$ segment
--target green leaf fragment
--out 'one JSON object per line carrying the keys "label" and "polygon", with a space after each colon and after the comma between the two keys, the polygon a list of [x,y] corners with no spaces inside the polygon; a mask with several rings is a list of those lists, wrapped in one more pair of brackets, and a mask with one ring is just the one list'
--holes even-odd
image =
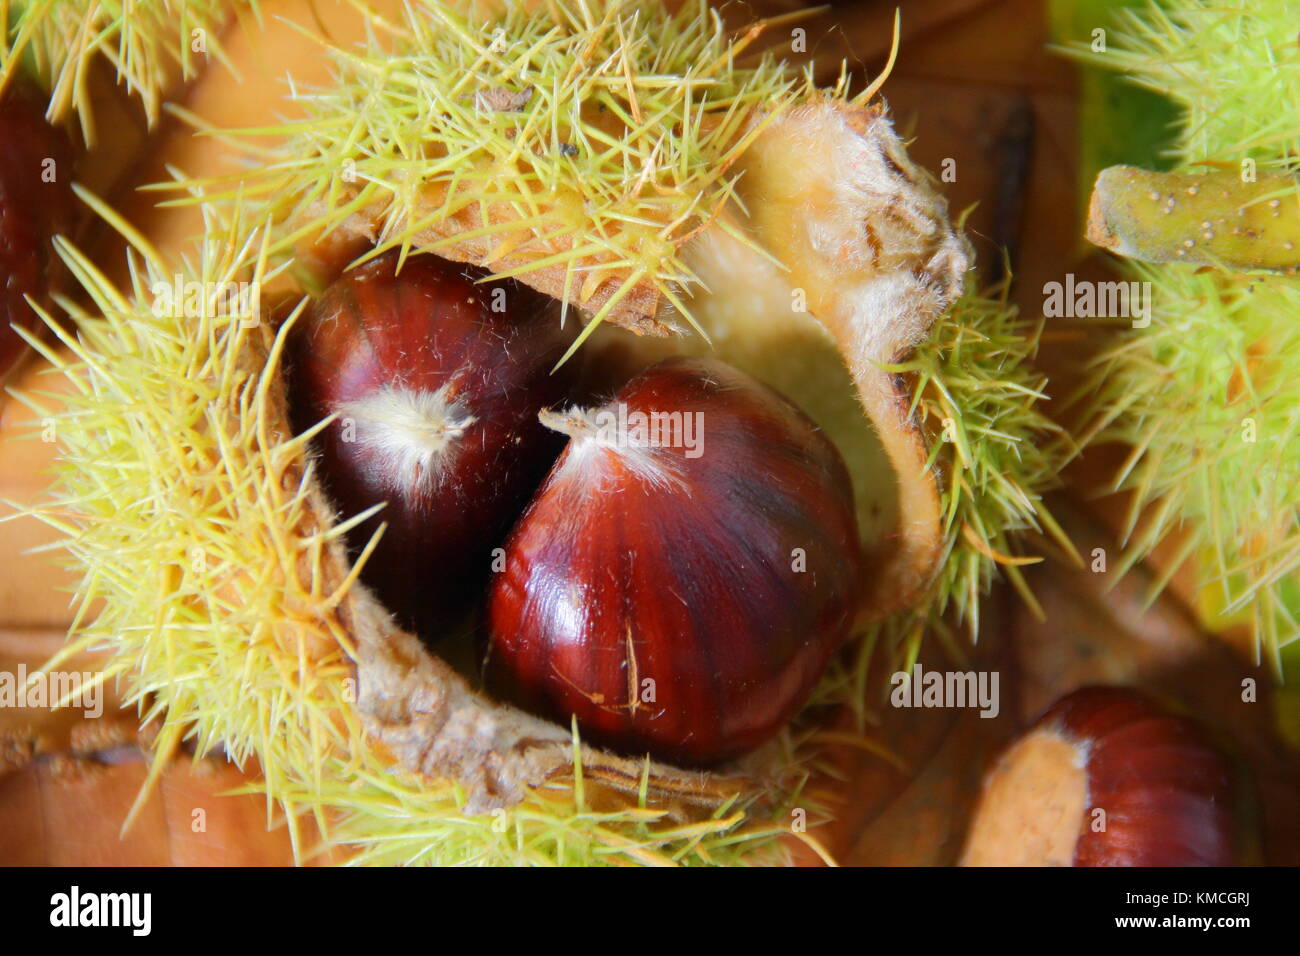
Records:
{"label": "green leaf fragment", "polygon": [[1129,166],[1114,166],[1102,171],[1092,192],[1087,237],[1094,243],[1127,258],[1156,263],[1177,262],[1216,266],[1234,270],[1262,270],[1292,274],[1300,264],[1300,195],[1294,175],[1272,171],[1255,174],[1253,164],[1238,170],[1218,170],[1207,173],[1146,171]]}

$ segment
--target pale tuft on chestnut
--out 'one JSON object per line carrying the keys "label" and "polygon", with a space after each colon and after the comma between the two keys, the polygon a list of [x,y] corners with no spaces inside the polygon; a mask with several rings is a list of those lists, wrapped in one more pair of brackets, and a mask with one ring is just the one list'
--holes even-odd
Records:
{"label": "pale tuft on chestnut", "polygon": [[805,414],[775,391],[720,361],[677,358],[661,362],[637,376],[599,410],[544,414],[546,422],[570,435],[569,444],[507,541],[504,569],[493,576],[487,606],[489,683],[508,697],[565,725],[575,715],[585,738],[625,753],[651,755],[683,766],[706,766],[736,758],[770,739],[804,704],[832,655],[849,635],[857,616],[864,573],[850,478],[837,449]]}
{"label": "pale tuft on chestnut", "polygon": [[373,454],[377,476],[386,483],[399,488],[414,489],[427,482],[437,487],[454,468],[459,442],[476,420],[461,403],[449,397],[450,383],[435,391],[415,390],[398,386],[386,386],[357,399],[340,403],[337,410],[343,421],[354,423],[357,443]]}

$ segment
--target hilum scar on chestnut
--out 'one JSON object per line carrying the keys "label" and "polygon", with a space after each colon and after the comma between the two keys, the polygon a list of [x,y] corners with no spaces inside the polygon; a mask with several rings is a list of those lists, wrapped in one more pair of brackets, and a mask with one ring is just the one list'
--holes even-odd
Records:
{"label": "hilum scar on chestnut", "polygon": [[486,273],[425,254],[411,256],[398,268],[397,253],[388,253],[348,272],[330,286],[293,328],[287,356],[295,428],[301,432],[330,416],[337,416],[316,439],[326,492],[345,520],[385,502],[384,508],[352,528],[347,539],[355,558],[383,523],[385,532],[362,570],[362,578],[402,624],[427,639],[459,618],[479,600],[494,545],[498,545],[562,446],[562,439],[539,424],[538,411],[568,398],[570,377],[566,369],[551,374],[568,341],[550,299],[512,281],[478,282]]}
{"label": "hilum scar on chestnut", "polygon": [[805,414],[775,391],[720,361],[672,358],[641,372],[600,409],[544,413],[547,424],[569,435],[568,445],[507,541],[504,568],[492,578],[487,605],[489,684],[524,706],[566,724],[575,716],[585,738],[629,754],[646,754],[686,766],[708,766],[740,756],[770,739],[805,703],[829,659],[853,629],[864,574],[850,478],[837,449]]}

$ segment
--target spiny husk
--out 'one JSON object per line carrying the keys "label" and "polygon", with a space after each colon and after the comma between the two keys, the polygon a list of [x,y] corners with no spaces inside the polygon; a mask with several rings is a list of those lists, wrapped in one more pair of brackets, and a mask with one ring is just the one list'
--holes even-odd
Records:
{"label": "spiny husk", "polygon": [[26,63],[50,91],[49,120],[59,123],[74,113],[79,119],[86,142],[95,142],[94,117],[87,78],[95,60],[105,57],[128,93],[140,97],[150,126],[159,120],[163,97],[170,87],[194,78],[210,57],[224,59],[218,36],[230,15],[259,16],[257,0],[161,0],[137,4],[126,0],[16,0],[11,23],[8,4],[0,4],[0,42],[0,89]]}
{"label": "spiny husk", "polygon": [[1187,112],[1179,133],[1178,158],[1187,165],[1216,160],[1238,167],[1242,158],[1251,156],[1267,167],[1288,167],[1300,152],[1300,120],[1295,113],[1300,90],[1295,24],[1300,8],[1295,0],[1162,0],[1137,9],[1120,9],[1105,52],[1095,54],[1082,46],[1075,51],[1079,59],[1105,69],[1122,71],[1138,84],[1173,99]]}
{"label": "spiny husk", "polygon": [[[733,229],[719,214],[735,196],[738,157],[785,109],[806,98],[813,87],[766,54],[750,69],[733,62],[761,28],[737,45],[703,0],[684,3],[674,15],[653,3],[603,0],[575,5],[549,4],[544,14],[527,4],[419,2],[399,23],[375,18],[368,41],[359,47],[320,40],[320,55],[332,61],[332,82],[320,88],[292,89],[290,98],[308,114],[300,121],[253,129],[212,131],[244,140],[259,166],[232,179],[188,180],[170,186],[216,201],[238,196],[276,224],[276,252],[353,235],[366,240],[368,259],[393,248],[425,251],[491,268],[496,277],[517,276],[562,303],[587,309],[587,332],[607,318],[656,335],[673,331],[674,319],[693,320],[689,297],[700,285],[684,256],[686,245],[712,222]],[[253,145],[264,138],[273,144],[269,152]]]}
{"label": "spiny husk", "polygon": [[[77,336],[47,316],[72,357],[37,345],[75,387],[55,408],[24,396],[44,417],[54,417],[65,454],[59,505],[40,516],[68,535],[64,544],[76,564],[86,569],[73,641],[48,667],[87,647],[111,651],[105,679],[122,679],[143,720],[159,720],[157,772],[182,738],[192,738],[198,754],[223,749],[241,766],[256,760],[268,795],[283,803],[292,827],[308,811],[333,843],[360,845],[363,860],[418,862],[594,862],[621,857],[646,862],[733,862],[770,828],[743,813],[762,794],[741,784],[610,757],[581,746],[570,732],[484,701],[476,710],[484,726],[498,719],[532,735],[550,763],[514,767],[504,752],[501,767],[467,768],[463,779],[394,773],[390,756],[363,731],[354,664],[375,646],[356,644],[358,633],[444,670],[438,686],[469,694],[464,682],[395,629],[356,581],[340,540],[352,522],[333,523],[303,451],[312,434],[289,435],[277,360],[284,334],[225,311],[220,297],[206,298],[198,315],[156,311],[150,289],[171,277],[142,237],[135,236],[144,258],[133,261],[133,289],[120,293],[81,254],[60,239],[59,250],[93,301],[93,313],[60,303],[79,324]],[[192,280],[218,285],[235,277],[234,265],[262,236],[213,230]],[[535,789],[517,795],[492,789],[539,768],[543,778]],[[612,773],[633,798],[609,801],[601,781]],[[666,795],[697,808],[689,813],[663,796],[671,780],[681,792]],[[361,697],[383,690],[362,686]]]}
{"label": "spiny husk", "polygon": [[[66,242],[59,249],[94,302],[88,311],[64,301],[81,332],[58,331],[74,358],[49,357],[77,386],[56,421],[65,456],[56,503],[42,515],[67,535],[66,547],[85,574],[71,649],[102,645],[143,715],[161,721],[160,761],[182,736],[192,737],[200,754],[222,746],[239,762],[257,760],[269,800],[282,802],[292,824],[309,812],[331,844],[349,846],[361,862],[764,863],[788,858],[792,807],[824,817],[823,796],[805,789],[822,747],[807,716],[729,775],[706,775],[620,758],[581,745],[575,734],[478,697],[451,669],[398,630],[357,582],[341,537],[361,516],[338,519],[316,489],[306,436],[289,434],[278,369],[280,344],[297,313],[276,330],[227,313],[215,293],[198,303],[198,316],[156,310],[151,288],[174,280],[174,266],[104,206],[85,196],[133,242],[132,288],[120,292]],[[917,604],[897,645],[913,655],[919,626],[946,605],[974,629],[978,597],[999,564],[1015,569],[1011,536],[1044,520],[1036,497],[1054,472],[1049,426],[1036,409],[1042,382],[1025,368],[1037,335],[1002,302],[968,295],[947,316],[939,317],[960,291],[965,249],[945,220],[890,194],[882,206],[893,218],[870,221],[887,239],[881,272],[854,216],[842,217],[846,238],[823,263],[794,236],[771,250],[748,229],[851,188],[809,153],[807,176],[735,204],[726,185],[731,229],[699,232],[748,251],[756,261],[799,260],[814,313],[822,302],[869,301],[879,313],[818,315],[868,410],[873,408],[901,444],[888,454],[917,457],[906,474],[933,498],[933,533],[903,581]],[[773,112],[747,116],[735,131],[760,130],[738,156],[756,183],[780,183],[780,143],[818,130],[846,138],[868,166],[927,197],[928,183],[907,161],[882,112],[848,100],[842,90],[791,89],[792,100]],[[274,286],[293,266],[276,258],[299,240],[274,201],[245,204],[239,192],[230,208],[209,204],[203,253],[180,274],[210,290],[241,279]],[[828,678],[815,703],[866,705],[862,674],[877,631]],[[657,5],[609,5],[642,16],[637,29],[662,36],[664,14]],[[693,227],[706,229],[722,215],[697,201]],[[672,271],[663,287],[677,295],[686,274]],[[860,283],[860,297],[834,286],[838,276]],[[732,66],[725,56],[717,74],[725,89]],[[414,238],[390,229],[396,245]]]}
{"label": "spiny husk", "polygon": [[1113,486],[1132,492],[1125,569],[1169,539],[1177,543],[1151,598],[1190,560],[1196,564],[1203,617],[1212,628],[1245,622],[1255,637],[1257,654],[1281,674],[1284,648],[1300,639],[1300,393],[1296,372],[1300,369],[1300,290],[1294,241],[1300,206],[1294,170],[1300,147],[1300,56],[1294,27],[1300,6],[1287,0],[1262,5],[1242,0],[1172,0],[1126,16],[1111,53],[1081,58],[1129,73],[1136,81],[1172,98],[1184,110],[1176,171],[1163,175],[1111,170],[1099,177],[1093,208],[1124,206],[1123,219],[1097,230],[1093,240],[1139,259],[1168,265],[1127,264],[1135,280],[1150,283],[1151,327],[1127,330],[1097,359],[1084,392],[1089,415],[1082,440],[1117,440],[1132,447]]}
{"label": "spiny husk", "polygon": [[[282,803],[296,836],[298,814],[311,812],[330,843],[354,850],[357,863],[767,862],[785,859],[790,807],[804,807],[816,821],[821,800],[800,789],[822,750],[805,724],[798,724],[765,757],[777,767],[765,792],[722,792],[687,816],[651,799],[649,766],[632,799],[616,797],[585,775],[577,746],[575,770],[526,795],[522,803],[483,816],[465,815],[469,797],[461,784],[393,773],[387,756],[376,751],[357,719],[351,659],[357,652],[338,611],[351,582],[335,583],[341,526],[303,528],[308,512],[324,513],[311,487],[309,466],[299,469],[306,436],[288,437],[273,407],[278,389],[270,329],[242,329],[237,318],[206,313],[198,320],[154,316],[145,301],[121,297],[79,255],[64,249],[94,297],[96,314],[79,315],[81,334],[61,336],[74,354],[70,362],[48,354],[80,388],[41,413],[55,416],[65,458],[58,504],[43,515],[67,534],[66,548],[85,573],[81,607],[103,606],[97,617],[80,622],[67,653],[100,646],[114,655],[106,676],[121,679],[144,717],[161,720],[161,758],[181,736],[190,736],[200,754],[221,746],[236,760],[262,768],[266,795]],[[935,341],[924,343],[912,362],[931,375],[957,357],[952,346],[974,346],[997,359],[963,364],[959,383],[946,383],[947,398],[921,397],[927,415],[954,416],[964,440],[977,439],[1003,394],[1022,404],[1036,385],[1021,363],[1033,337],[1003,304],[970,295],[943,321]],[[871,704],[864,673],[878,635],[872,634],[828,676],[813,705],[852,704],[862,715]],[[959,525],[984,508],[983,520],[1009,520],[1035,493],[1014,488],[1003,514],[990,510],[981,484],[955,468],[946,500]],[[979,554],[949,563],[940,592],[961,601],[995,566]],[[1038,466],[1044,422],[1030,417],[1007,452]],[[220,281],[220,270],[207,259],[195,277]],[[906,619],[892,620],[899,637],[915,639]],[[960,556],[968,540],[955,532],[948,541]],[[152,275],[146,265],[136,293],[143,294]]]}
{"label": "spiny husk", "polygon": [[1300,286],[1290,277],[1197,272],[1192,266],[1154,267],[1133,263],[1134,278],[1152,284],[1152,327],[1126,333],[1097,359],[1086,387],[1095,396],[1087,439],[1122,441],[1131,448],[1113,486],[1133,493],[1124,533],[1129,543],[1119,571],[1126,570],[1172,535],[1179,545],[1152,589],[1152,600],[1189,559],[1198,563],[1205,617],[1212,626],[1247,621],[1270,665],[1280,674],[1282,649],[1300,636],[1300,483],[1300,399],[1294,371],[1300,367]]}
{"label": "spiny husk", "polygon": [[1023,318],[1008,301],[1009,281],[981,296],[971,283],[962,299],[937,323],[929,338],[890,371],[913,376],[914,407],[930,434],[938,436],[931,450],[931,462],[939,471],[945,547],[942,564],[928,597],[912,615],[933,631],[943,633],[950,618],[964,625],[971,639],[978,637],[980,600],[1001,572],[1035,612],[1042,614],[1019,569],[1043,558],[1016,554],[1021,536],[1030,531],[1046,535],[1077,563],[1082,563],[1074,546],[1043,503],[1041,495],[1058,483],[1060,467],[1075,447],[1069,435],[1045,416],[1039,404],[1047,399],[1047,378],[1029,364],[1037,351],[1044,320]]}

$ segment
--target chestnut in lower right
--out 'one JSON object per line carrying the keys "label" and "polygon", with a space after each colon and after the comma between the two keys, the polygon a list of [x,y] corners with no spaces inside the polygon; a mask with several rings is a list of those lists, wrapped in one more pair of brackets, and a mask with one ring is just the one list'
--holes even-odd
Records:
{"label": "chestnut in lower right", "polygon": [[565,724],[575,715],[584,738],[631,755],[646,754],[684,766],[707,766],[738,757],[768,740],[799,710],[855,623],[864,572],[850,478],[837,449],[806,415],[777,392],[720,361],[674,358],[653,366],[625,385],[608,405],[594,411],[543,414],[543,422],[570,435],[570,442],[506,543],[504,568],[492,580],[487,607],[489,683],[509,698]]}
{"label": "chestnut in lower right", "polygon": [[1237,863],[1233,768],[1194,721],[1173,714],[1145,694],[1124,688],[1089,687],[1062,698],[1002,756],[986,776],[979,806],[971,824],[962,864],[970,866],[1225,866]]}

